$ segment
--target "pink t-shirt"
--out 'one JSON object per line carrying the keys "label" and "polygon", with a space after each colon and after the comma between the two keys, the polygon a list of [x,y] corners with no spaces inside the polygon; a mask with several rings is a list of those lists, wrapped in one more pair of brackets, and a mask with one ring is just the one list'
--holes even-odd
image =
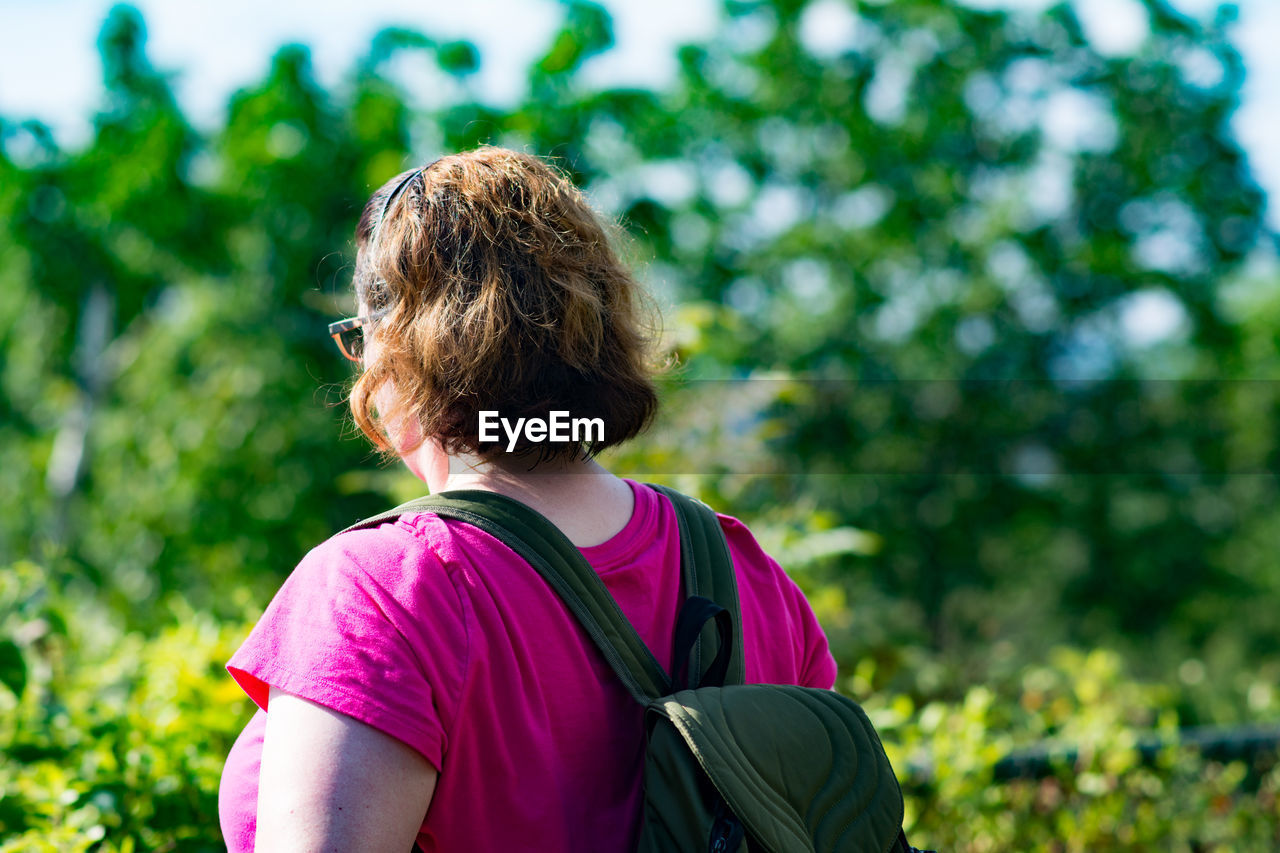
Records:
{"label": "pink t-shirt", "polygon": [[[532,849],[598,851],[631,849],[639,826],[644,738],[642,711],[568,611],[535,570],[493,537],[470,525],[419,512],[378,528],[341,534],[313,549],[290,575],[227,668],[260,709],[234,744],[223,771],[218,809],[230,853],[253,850],[259,765],[270,684],[349,715],[409,744],[441,771],[418,841],[425,851],[488,851]],[[747,682],[832,687],[837,671],[824,635],[800,590],[738,520],[720,515],[739,581]],[[633,515],[623,530],[603,544],[580,549],[660,663],[670,670],[673,623],[681,600],[679,539],[675,511],[663,496],[629,480],[636,498]]]}

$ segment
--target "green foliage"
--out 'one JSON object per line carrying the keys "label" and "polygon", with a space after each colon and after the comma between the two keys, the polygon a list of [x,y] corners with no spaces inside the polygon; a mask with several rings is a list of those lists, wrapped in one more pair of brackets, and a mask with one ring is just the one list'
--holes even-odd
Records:
{"label": "green foliage", "polygon": [[[1124,849],[1199,850],[1268,849],[1280,841],[1280,770],[1274,756],[1224,763],[1204,759],[1194,749],[1175,747],[1179,721],[1174,690],[1133,680],[1113,652],[1057,649],[1045,663],[987,680],[952,700],[934,696],[920,683],[906,693],[886,688],[874,659],[846,666],[840,689],[862,703],[880,732],[908,799],[907,829],[916,843],[956,851],[1031,849],[1074,851]],[[127,631],[102,608],[50,592],[42,568],[22,562],[0,573],[0,607],[9,615],[0,626],[0,641],[19,650],[33,676],[27,687],[0,693],[0,851],[221,850],[214,818],[221,762],[252,707],[221,667],[248,628],[250,620],[220,624],[197,612],[176,608],[167,625],[149,637]],[[997,763],[1013,751],[1045,741],[1074,749],[1043,777],[997,781]],[[1151,761],[1143,761],[1136,747],[1154,732],[1171,743]],[[1272,694],[1259,712],[1280,713],[1280,694]]]}
{"label": "green foliage", "polygon": [[[1275,756],[1224,763],[1204,759],[1194,748],[1178,746],[1178,723],[1169,688],[1129,680],[1117,655],[1098,649],[1087,654],[1058,648],[1047,664],[1026,668],[1014,684],[973,686],[958,702],[931,701],[918,708],[908,696],[869,695],[867,709],[884,740],[895,768],[911,768],[901,776],[908,803],[908,832],[915,843],[951,851],[1042,850],[1077,851],[1152,849],[1233,851],[1273,849],[1280,841],[1280,767]],[[1071,746],[1043,777],[997,781],[997,762],[1015,748],[1045,740]],[[1169,744],[1147,761],[1138,746],[1155,731]],[[867,693],[873,667],[861,666],[849,683],[854,694]]]}
{"label": "green foliage", "polygon": [[0,642],[0,683],[16,696],[21,696],[25,688],[27,677],[27,669],[19,647],[11,641]]}
{"label": "green foliage", "polygon": [[566,3],[567,12],[563,28],[555,36],[549,51],[536,65],[537,71],[547,75],[557,75],[576,70],[585,59],[606,49],[613,44],[612,23],[607,11],[596,3],[572,0]]}
{"label": "green foliage", "polygon": [[[656,91],[592,87],[590,61],[613,46],[613,24],[603,6],[573,0],[514,105],[484,104],[470,87],[483,59],[473,45],[394,28],[380,32],[342,85],[321,87],[303,45],[281,47],[264,77],[231,97],[223,125],[206,135],[192,129],[146,50],[146,27],[135,9],[117,6],[102,27],[103,101],[88,145],[64,151],[39,122],[0,120],[0,564],[5,606],[0,644],[0,849],[197,849],[218,843],[211,819],[218,766],[244,709],[219,665],[243,633],[246,608],[262,605],[305,550],[344,525],[422,489],[405,472],[378,469],[340,407],[351,375],[322,330],[350,310],[351,234],[363,200],[390,175],[443,153],[491,141],[550,155],[630,232],[627,251],[665,311],[663,348],[679,363],[663,390],[665,416],[650,435],[608,458],[617,471],[691,490],[747,520],[807,591],[828,631],[850,693],[873,708],[909,774],[917,842],[955,850],[1275,847],[1275,769],[1216,763],[1171,749],[1149,766],[1133,759],[1138,732],[1276,718],[1280,425],[1280,277],[1259,191],[1231,129],[1245,69],[1228,36],[1230,13],[1199,21],[1149,1],[1150,34],[1132,56],[1105,55],[1092,47],[1069,4],[1033,16],[979,10],[948,0],[878,3],[726,2],[719,32],[677,52],[678,78]],[[1074,763],[1036,782],[991,783],[997,757],[1047,736],[1082,748]],[[415,108],[392,61],[406,51],[426,59],[432,100]],[[849,13],[843,43],[813,37],[818,6]]]}
{"label": "green foliage", "polygon": [[248,703],[222,667],[248,628],[245,622],[221,624],[196,611],[176,609],[169,624],[150,636],[124,630],[119,619],[90,603],[50,592],[45,571],[32,563],[18,563],[0,572],[1,642],[19,649],[31,676],[28,683],[0,696],[0,851],[115,851],[156,850],[213,851],[223,849],[216,819],[217,790],[223,759],[247,717]]}

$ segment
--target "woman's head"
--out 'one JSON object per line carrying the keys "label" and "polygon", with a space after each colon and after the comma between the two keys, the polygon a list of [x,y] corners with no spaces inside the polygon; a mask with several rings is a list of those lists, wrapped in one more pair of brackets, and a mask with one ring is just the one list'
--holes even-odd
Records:
{"label": "woman's head", "polygon": [[573,443],[534,442],[522,435],[511,451],[517,455],[533,452],[543,459],[589,455],[638,435],[655,413],[656,397],[650,376],[650,328],[644,321],[639,287],[614,252],[606,227],[572,183],[536,157],[494,146],[442,158],[389,181],[367,202],[357,227],[356,294],[364,313],[388,309],[371,327],[369,357],[349,399],[357,425],[382,450],[393,450],[385,431],[394,428],[398,454],[414,449],[424,437],[437,439],[445,451],[491,457],[509,446],[505,433],[498,442],[481,440],[480,411],[492,411],[513,425],[519,417],[547,419],[554,410],[604,422],[604,439]]}

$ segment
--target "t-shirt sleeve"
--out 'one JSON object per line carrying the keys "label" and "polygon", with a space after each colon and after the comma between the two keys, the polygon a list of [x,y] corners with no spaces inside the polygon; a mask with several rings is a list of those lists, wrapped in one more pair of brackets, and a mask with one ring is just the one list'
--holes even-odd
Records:
{"label": "t-shirt sleeve", "polygon": [[415,531],[402,523],[342,534],[313,549],[286,580],[242,646],[235,653],[226,668],[257,705],[267,711],[271,685],[364,722],[410,745],[439,769],[447,748],[447,739],[468,651],[459,598],[441,561]]}
{"label": "t-shirt sleeve", "polygon": [[831,651],[826,635],[803,592],[792,582],[797,620],[800,625],[803,638],[802,647],[804,651],[800,682],[802,686],[824,689],[834,689],[837,676],[837,664]]}
{"label": "t-shirt sleeve", "polygon": [[[779,681],[823,689],[833,689],[837,675],[837,667],[825,633],[802,590],[774,559],[764,552],[746,526],[734,517],[719,514],[720,521],[733,556],[739,582],[739,596],[745,623],[753,623],[760,632],[755,647],[749,649],[747,665],[749,682],[753,676],[767,682]],[[752,639],[743,637],[750,648]]]}
{"label": "t-shirt sleeve", "polygon": [[787,603],[791,629],[798,658],[798,677],[796,683],[802,686],[833,690],[837,676],[837,664],[830,650],[828,639],[804,592],[794,580],[772,557],[765,554],[765,558],[775,571],[782,597]]}

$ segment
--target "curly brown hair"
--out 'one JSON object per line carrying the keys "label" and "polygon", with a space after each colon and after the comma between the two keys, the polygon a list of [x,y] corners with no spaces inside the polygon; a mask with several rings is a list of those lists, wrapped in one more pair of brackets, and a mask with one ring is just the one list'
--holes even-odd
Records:
{"label": "curly brown hair", "polygon": [[[351,389],[350,404],[357,426],[379,449],[390,454],[410,452],[415,446],[392,448],[382,415],[416,418],[423,438],[436,438],[447,453],[465,452],[488,458],[506,450],[505,442],[480,441],[479,412],[492,409],[505,418],[546,418],[556,409],[604,421],[604,439],[565,444],[533,443],[524,435],[511,451],[516,457],[534,451],[537,463],[555,458],[588,458],[641,432],[655,415],[657,399],[653,381],[651,304],[615,251],[609,227],[570,180],[536,156],[491,146],[449,156],[391,179],[369,198],[357,226],[356,295],[367,310],[388,312],[365,330],[378,353]],[[375,399],[388,411],[377,412]]]}

